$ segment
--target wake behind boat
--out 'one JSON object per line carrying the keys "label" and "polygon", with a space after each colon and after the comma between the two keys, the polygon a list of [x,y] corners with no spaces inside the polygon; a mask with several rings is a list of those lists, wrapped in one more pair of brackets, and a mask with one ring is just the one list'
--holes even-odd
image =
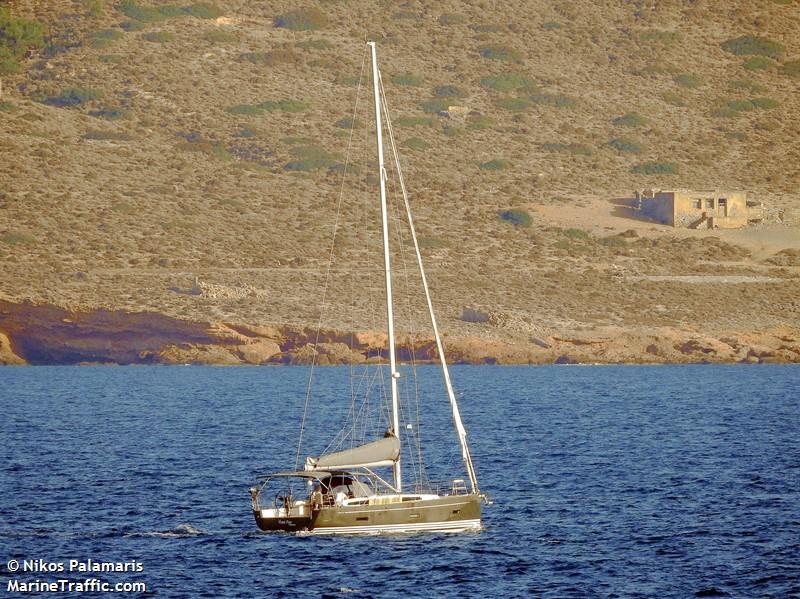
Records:
{"label": "wake behind boat", "polygon": [[[480,492],[434,313],[384,95],[378,66],[375,42],[369,42],[372,71],[381,213],[388,345],[390,420],[382,437],[355,444],[355,424],[351,436],[351,447],[305,459],[304,470],[291,470],[258,477],[258,485],[251,489],[252,509],[258,527],[265,531],[302,531],[313,534],[364,534],[424,531],[459,532],[481,528],[481,502],[486,498]],[[401,374],[398,368],[394,326],[392,277],[386,183],[388,178],[384,160],[383,123],[384,118],[404,204],[406,221],[411,237],[447,396],[451,409],[466,475],[443,484],[432,483],[422,476],[421,450],[417,467],[418,481],[404,486],[402,461],[404,443],[411,444],[411,437],[412,423],[401,429],[401,414],[398,384]],[[379,473],[391,467],[391,475]]]}

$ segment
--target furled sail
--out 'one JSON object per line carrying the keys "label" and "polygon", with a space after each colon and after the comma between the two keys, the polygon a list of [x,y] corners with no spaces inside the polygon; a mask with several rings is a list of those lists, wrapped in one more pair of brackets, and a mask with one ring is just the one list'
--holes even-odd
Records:
{"label": "furled sail", "polygon": [[387,466],[392,465],[400,457],[400,441],[396,436],[389,434],[383,438],[354,448],[323,455],[317,458],[310,457],[306,458],[305,470],[309,471],[318,470],[344,469],[349,468]]}

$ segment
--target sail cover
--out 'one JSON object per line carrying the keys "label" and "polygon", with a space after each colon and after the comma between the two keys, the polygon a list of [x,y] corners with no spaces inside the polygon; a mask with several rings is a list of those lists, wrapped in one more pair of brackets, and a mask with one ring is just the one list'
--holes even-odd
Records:
{"label": "sail cover", "polygon": [[317,458],[307,457],[305,467],[306,471],[320,470],[341,469],[374,466],[390,466],[400,457],[400,441],[395,435],[389,435],[381,439],[354,448],[333,453],[325,454]]}

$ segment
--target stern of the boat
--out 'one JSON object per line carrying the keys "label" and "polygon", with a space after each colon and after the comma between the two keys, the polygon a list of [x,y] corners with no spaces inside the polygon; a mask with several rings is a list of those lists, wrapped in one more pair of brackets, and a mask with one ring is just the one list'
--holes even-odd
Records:
{"label": "stern of the boat", "polygon": [[308,530],[311,525],[312,517],[310,511],[299,509],[292,509],[288,512],[281,508],[277,509],[273,508],[260,508],[253,510],[254,518],[259,529],[263,531],[280,531],[295,532],[304,530]]}
{"label": "stern of the boat", "polygon": [[296,501],[289,497],[276,498],[275,507],[268,507],[262,506],[259,501],[259,489],[251,488],[252,510],[258,528],[263,531],[281,531],[294,532],[306,530],[311,526],[313,515],[312,507],[304,500]]}

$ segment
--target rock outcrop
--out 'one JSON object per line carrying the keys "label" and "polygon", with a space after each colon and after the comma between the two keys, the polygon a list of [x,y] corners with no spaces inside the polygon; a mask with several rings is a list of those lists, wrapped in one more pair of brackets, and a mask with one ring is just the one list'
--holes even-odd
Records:
{"label": "rock outcrop", "polygon": [[[332,365],[386,360],[387,338],[385,333],[376,331],[348,332],[291,327],[188,321],[149,312],[128,312],[120,310],[76,310],[44,304],[18,303],[0,300],[0,364],[71,364],[94,363],[129,364],[309,364]],[[681,363],[800,363],[800,329],[783,327],[764,331],[730,331],[718,336],[667,327],[601,327],[594,330],[567,331],[540,337],[498,339],[490,323],[486,323],[493,335],[446,337],[445,345],[449,362],[470,364]],[[398,360],[403,361],[431,362],[438,358],[435,343],[431,337],[398,335]]]}

